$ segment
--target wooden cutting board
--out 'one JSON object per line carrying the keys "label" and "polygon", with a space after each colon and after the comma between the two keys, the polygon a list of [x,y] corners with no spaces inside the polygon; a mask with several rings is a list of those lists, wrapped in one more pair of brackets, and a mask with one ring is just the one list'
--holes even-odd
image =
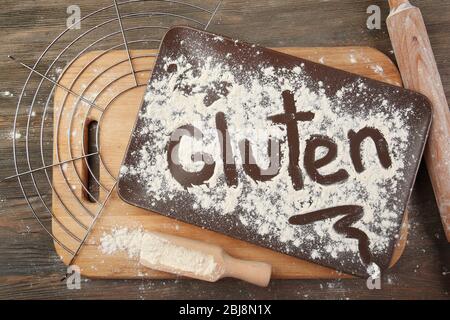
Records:
{"label": "wooden cutting board", "polygon": [[[103,210],[74,263],[80,267],[82,275],[93,278],[147,278],[168,279],[176,276],[139,266],[138,259],[129,258],[126,252],[117,252],[112,255],[103,254],[99,248],[100,239],[104,233],[109,233],[116,227],[141,228],[148,231],[157,231],[204,241],[220,245],[231,255],[239,258],[267,262],[273,265],[273,278],[296,279],[350,277],[327,268],[282,254],[156,214],[127,204],[119,198],[114,187],[117,176],[156,55],[156,50],[138,50],[130,52],[138,86],[135,85],[126,51],[95,51],[84,54],[67,66],[58,82],[94,102],[96,107],[89,109],[89,104],[59,88],[55,90],[54,105],[54,164],[77,158],[91,152],[86,145],[95,142],[95,136],[88,134],[88,127],[96,120],[99,126],[100,161],[98,179],[100,185],[97,200],[93,200],[84,189],[88,180],[87,157],[53,167],[53,200],[52,205],[54,216],[52,222],[53,233],[60,242],[54,245],[63,262],[68,264],[72,256],[62,246],[75,251],[97,212]],[[331,47],[327,48],[276,48],[276,50],[400,86],[401,80],[398,70],[389,58],[377,50],[367,47]],[[407,234],[407,214],[405,214],[402,230],[391,263],[395,264],[404,250]]]}

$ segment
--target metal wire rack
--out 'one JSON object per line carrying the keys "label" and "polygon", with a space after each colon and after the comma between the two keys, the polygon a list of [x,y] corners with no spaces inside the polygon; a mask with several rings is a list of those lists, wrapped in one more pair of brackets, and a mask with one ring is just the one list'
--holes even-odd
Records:
{"label": "metal wire rack", "polygon": [[[121,79],[113,79],[92,98],[85,97],[85,92],[94,81],[110,69],[120,64],[128,64],[130,71],[119,78],[131,76],[132,82],[128,88],[117,95],[146,84],[138,81],[137,74],[151,70],[136,70],[134,63],[135,59],[155,57],[156,54],[132,54],[132,50],[144,48],[157,48],[165,31],[175,24],[190,25],[207,30],[219,9],[222,1],[212,0],[208,8],[194,3],[172,0],[128,0],[120,2],[113,0],[111,4],[85,15],[53,39],[32,65],[26,64],[11,56],[9,57],[29,71],[17,102],[12,131],[12,147],[15,173],[2,181],[16,179],[31,213],[49,236],[71,256],[69,266],[73,264],[115,188],[117,179],[105,162],[99,145],[100,121],[95,129],[96,145],[93,152],[86,152],[85,139],[81,139],[82,156],[75,156],[71,153],[73,140],[70,138],[73,127],[74,110],[85,108],[85,119],[94,111],[103,114],[115,98],[105,104],[97,104],[106,87]],[[95,206],[85,206],[77,193],[73,191],[63,167],[72,164],[77,178],[81,182],[82,178],[75,165],[76,161],[84,161],[89,173],[97,187],[107,194],[101,200],[92,195],[92,189],[87,188],[84,183],[79,184],[94,202]],[[74,88],[74,83],[87,67],[113,50],[125,50],[127,54],[126,59],[119,61],[100,73],[80,91]],[[69,86],[60,84],[61,75],[58,70],[71,65],[84,54],[96,50],[101,50],[101,54],[95,56],[83,68]],[[57,167],[64,180],[65,186],[71,192],[72,200],[77,202],[89,218],[87,222],[72,212],[64,199],[60,195],[52,180],[52,171]],[[82,237],[76,235],[53,213],[51,201],[58,201],[68,215],[85,232]],[[69,115],[71,119],[66,141],[54,137],[54,130],[59,133],[61,117],[66,113],[65,103],[70,96],[76,98]],[[69,248],[52,232],[51,223],[55,224],[77,243],[76,249]],[[110,183],[99,182],[91,167],[90,158],[96,158],[99,164],[108,174]],[[65,93],[62,104],[56,113],[52,106],[56,88],[62,89]],[[64,143],[68,149],[70,157],[66,159],[61,158],[59,151]],[[34,151],[37,145],[40,153],[32,152],[31,145]]]}

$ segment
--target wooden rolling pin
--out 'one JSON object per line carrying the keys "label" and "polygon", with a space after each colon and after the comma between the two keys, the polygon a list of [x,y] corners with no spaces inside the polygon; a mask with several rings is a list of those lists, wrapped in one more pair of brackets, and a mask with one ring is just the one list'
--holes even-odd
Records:
{"label": "wooden rolling pin", "polygon": [[422,15],[419,9],[411,4],[406,0],[389,0],[391,11],[387,21],[387,25],[395,54],[405,87],[420,92],[429,98],[433,105],[433,121],[425,153],[425,159],[437,202],[447,239],[450,243],[450,113],[442,83],[430,43]]}
{"label": "wooden rolling pin", "polygon": [[146,267],[156,270],[177,274],[188,277],[207,281],[214,282],[222,278],[229,277],[240,279],[259,286],[266,287],[270,281],[271,273],[271,265],[266,263],[236,259],[228,255],[221,247],[203,242],[171,235],[154,232],[147,232],[143,237],[141,245],[140,258],[140,263]]}

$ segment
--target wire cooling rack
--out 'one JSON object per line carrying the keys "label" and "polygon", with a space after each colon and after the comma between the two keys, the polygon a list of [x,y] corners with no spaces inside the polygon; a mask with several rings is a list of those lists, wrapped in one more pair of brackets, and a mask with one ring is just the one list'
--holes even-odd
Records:
{"label": "wire cooling rack", "polygon": [[[207,30],[219,9],[222,1],[212,0],[206,8],[204,0],[201,4],[167,0],[132,0],[119,2],[114,0],[110,5],[100,8],[82,17],[52,40],[33,64],[27,64],[20,61],[20,57],[9,57],[29,71],[18,100],[11,135],[15,174],[7,177],[1,181],[16,180],[33,215],[48,235],[71,256],[69,266],[73,264],[115,188],[117,179],[103,160],[99,144],[100,120],[94,129],[95,143],[94,148],[86,149],[84,139],[80,139],[82,155],[76,157],[71,154],[73,140],[69,138],[72,134],[74,111],[83,103],[88,105],[85,115],[86,120],[93,111],[103,113],[110,104],[98,104],[97,100],[106,87],[120,79],[113,79],[93,98],[85,96],[85,92],[91,83],[86,83],[84,90],[75,89],[74,84],[83,71],[103,56],[114,50],[126,50],[126,60],[119,61],[99,73],[92,81],[96,80],[111,68],[124,63],[129,66],[129,72],[120,77],[131,76],[130,87],[118,95],[137,87],[146,86],[146,83],[139,83],[137,76],[138,72],[151,72],[151,70],[135,70],[134,59],[155,57],[157,54],[132,54],[131,50],[157,48],[163,35],[172,25],[180,24],[193,26]],[[80,198],[79,193],[74,192],[63,167],[78,161],[84,161],[94,187],[88,188],[82,180],[80,172],[72,165],[80,184],[95,206],[86,206]],[[101,54],[93,57],[83,68],[69,86],[60,84],[61,70],[69,67],[84,54],[101,49]],[[58,201],[69,217],[84,230],[84,236],[81,237],[70,231],[60,219],[53,213],[51,201]],[[70,112],[71,120],[66,141],[58,140],[61,119],[65,112],[65,103],[70,95],[76,98]],[[52,181],[52,172],[55,168],[59,169],[66,187],[70,192],[72,199],[63,199]],[[77,243],[76,249],[67,247],[52,231],[52,222]],[[107,172],[111,183],[101,183],[92,168],[93,159]],[[66,201],[76,201],[89,218],[89,223],[79,217],[70,210]],[[65,93],[62,104],[54,114],[53,103],[56,88],[62,89]],[[70,159],[63,159],[58,155],[63,143],[68,145]],[[100,189],[107,194],[101,201],[91,193],[96,189]]]}

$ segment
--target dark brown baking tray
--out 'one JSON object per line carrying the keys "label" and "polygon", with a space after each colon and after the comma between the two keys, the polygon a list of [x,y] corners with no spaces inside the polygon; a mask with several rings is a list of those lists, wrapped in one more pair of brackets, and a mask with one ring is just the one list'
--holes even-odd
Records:
{"label": "dark brown baking tray", "polygon": [[[262,63],[271,65],[278,69],[285,68],[289,70],[301,64],[310,80],[309,86],[314,89],[321,82],[331,96],[344,86],[363,80],[373,97],[388,97],[391,104],[412,106],[412,115],[406,120],[411,132],[403,157],[414,160],[408,161],[402,172],[403,176],[392,196],[392,201],[388,204],[391,208],[395,206],[397,229],[389,235],[389,245],[383,253],[373,256],[371,262],[375,262],[383,271],[388,267],[399,230],[423,151],[431,120],[430,104],[427,98],[417,93],[305,60],[276,52],[272,50],[220,36],[220,41],[212,41],[217,35],[186,27],[176,27],[168,31],[162,42],[159,55],[146,91],[153,91],[152,84],[169,72],[164,67],[164,59],[181,55],[189,58],[189,63],[195,66],[200,64],[208,57],[198,53],[207,52],[222,55],[226,63],[243,65],[245,70],[257,70]],[[272,237],[255,233],[239,219],[239,205],[234,212],[214,218],[211,212],[197,207],[189,193],[179,193],[169,201],[157,199],[149,193],[144,182],[136,175],[123,174],[119,177],[118,192],[121,198],[128,203],[174,218],[219,232],[303,259],[309,260],[344,272],[362,276],[367,276],[367,264],[345,254],[339,258],[312,258],[310,247],[306,250],[300,246],[290,245],[289,247]],[[142,115],[150,106],[143,102],[128,148],[123,164],[127,168],[138,165],[139,159],[135,154],[151,139],[149,134],[139,134],[147,124]],[[346,106],[350,112],[361,113],[361,105],[365,105],[363,112],[385,112],[389,110],[378,104],[367,102],[367,96],[349,94]],[[232,53],[233,59],[225,59],[227,53]],[[321,246],[318,242],[317,249],[322,250]],[[157,112],[157,106],[151,106]],[[171,193],[172,189],[165,192]]]}

